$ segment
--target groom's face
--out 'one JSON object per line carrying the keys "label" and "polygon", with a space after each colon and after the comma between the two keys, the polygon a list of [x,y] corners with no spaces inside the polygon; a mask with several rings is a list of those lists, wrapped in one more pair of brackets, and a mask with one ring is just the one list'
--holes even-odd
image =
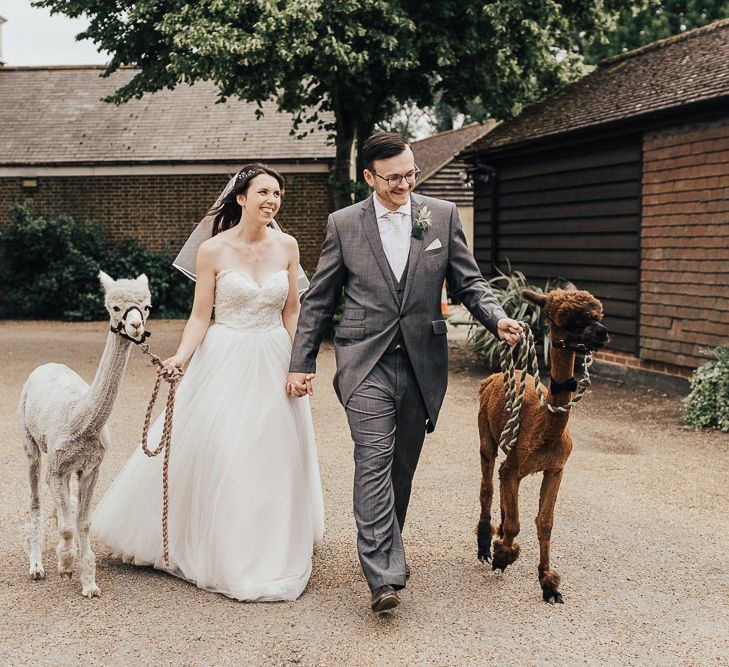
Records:
{"label": "groom's face", "polygon": [[373,172],[365,168],[364,173],[365,180],[375,191],[379,199],[388,209],[395,210],[407,203],[410,193],[416,183],[410,183],[403,177],[397,185],[390,185],[386,179],[399,176],[404,176],[408,174],[412,174],[415,169],[415,160],[411,150],[408,146],[403,152],[390,158],[373,161]]}

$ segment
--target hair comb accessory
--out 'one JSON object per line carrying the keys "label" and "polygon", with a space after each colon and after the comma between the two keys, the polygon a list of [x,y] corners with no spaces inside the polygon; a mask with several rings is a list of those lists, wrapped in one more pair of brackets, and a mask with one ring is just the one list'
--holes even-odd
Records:
{"label": "hair comb accessory", "polygon": [[236,182],[238,180],[243,180],[249,177],[259,173],[264,173],[259,170],[249,170],[244,172],[240,171],[235,178],[236,178]]}

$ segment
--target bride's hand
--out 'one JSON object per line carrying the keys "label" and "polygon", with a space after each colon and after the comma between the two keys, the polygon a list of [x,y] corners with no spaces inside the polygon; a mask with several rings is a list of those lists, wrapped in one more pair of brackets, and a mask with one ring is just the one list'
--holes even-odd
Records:
{"label": "bride's hand", "polygon": [[293,397],[301,397],[307,395],[313,395],[312,381],[314,377],[314,373],[289,373],[285,385],[287,393]]}
{"label": "bride's hand", "polygon": [[158,375],[167,375],[182,374],[184,362],[181,358],[174,354],[173,356],[163,361],[162,362],[162,368],[158,367],[157,370]]}

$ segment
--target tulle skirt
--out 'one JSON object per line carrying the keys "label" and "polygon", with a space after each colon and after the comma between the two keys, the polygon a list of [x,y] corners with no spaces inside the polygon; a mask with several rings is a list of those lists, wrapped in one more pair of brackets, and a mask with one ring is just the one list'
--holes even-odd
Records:
{"label": "tulle skirt", "polygon": [[[324,512],[315,440],[308,398],[290,398],[284,387],[292,346],[284,326],[257,333],[216,324],[210,327],[176,392],[169,474],[169,565],[164,565],[161,527],[163,454],[149,459],[139,446],[114,481],[93,514],[91,531],[117,554],[138,565],[152,565],[196,584],[199,588],[221,593],[239,600],[294,600],[303,592],[310,576],[313,545],[323,537]],[[149,448],[155,448],[161,437],[163,414],[150,429]]]}

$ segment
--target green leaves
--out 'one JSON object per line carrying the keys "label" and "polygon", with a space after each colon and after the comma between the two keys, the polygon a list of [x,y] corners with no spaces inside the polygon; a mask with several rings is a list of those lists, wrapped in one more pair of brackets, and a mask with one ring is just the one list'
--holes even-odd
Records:
{"label": "green leaves", "polygon": [[[503,272],[499,270],[499,274],[488,281],[492,291],[509,318],[525,322],[530,326],[538,347],[542,349],[544,367],[549,365],[549,341],[548,330],[542,320],[540,307],[521,298],[521,291],[526,288],[539,293],[544,293],[557,287],[564,282],[561,278],[549,282],[542,288],[530,284],[524,274],[518,271]],[[468,324],[467,346],[474,359],[488,368],[496,370],[499,366],[499,357],[500,341],[476,320],[471,317],[467,322],[456,322],[452,320],[452,324]]]}
{"label": "green leaves", "polygon": [[687,424],[696,427],[713,427],[729,433],[729,347],[718,347],[710,352],[714,358],[695,370],[690,382],[690,392],[684,400],[684,418]]}
{"label": "green leaves", "polygon": [[595,35],[591,34],[579,36],[578,41],[589,63],[597,63],[606,58],[685,31],[705,25],[716,20],[729,17],[729,0],[640,0],[631,6],[622,7],[609,23],[607,32]]}
{"label": "green leaves", "polygon": [[224,96],[235,95],[252,100],[278,97],[287,111],[314,106],[337,112],[337,105],[344,104],[354,116],[366,116],[368,123],[381,121],[392,102],[431,104],[436,90],[445,93],[448,101],[469,100],[481,95],[493,116],[503,116],[545,93],[557,81],[571,80],[576,65],[571,58],[556,58],[558,51],[569,51],[575,31],[592,34],[607,27],[617,8],[630,6],[630,2],[612,2],[609,12],[602,2],[538,0],[526,3],[521,0],[441,0],[419,1],[291,0],[282,3],[271,0],[204,0],[194,3],[165,0],[124,3],[113,0],[40,0],[34,4],[76,17],[84,12],[93,21],[84,35],[113,54],[110,72],[122,65],[140,66],[143,71],[115,97],[117,102],[157,88],[202,78],[217,82]]}
{"label": "green leaves", "polygon": [[97,277],[100,268],[114,277],[135,277],[144,271],[148,276],[155,308],[155,315],[163,317],[187,317],[192,299],[193,283],[183,278],[171,265],[171,258],[165,254],[151,252],[131,238],[114,244],[105,238],[102,227],[88,221],[76,221],[67,216],[42,217],[35,214],[30,206],[14,206],[10,214],[10,225],[0,233],[0,279],[4,285],[3,295],[0,301],[0,318],[23,318],[77,320],[102,320],[107,318]]}

